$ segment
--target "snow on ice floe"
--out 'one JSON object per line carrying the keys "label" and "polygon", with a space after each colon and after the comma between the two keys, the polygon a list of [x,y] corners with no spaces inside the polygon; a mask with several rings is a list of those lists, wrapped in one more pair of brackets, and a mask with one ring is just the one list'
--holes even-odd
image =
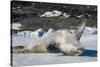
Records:
{"label": "snow on ice floe", "polygon": [[97,34],[97,28],[95,27],[85,27],[85,29],[83,33],[83,35],[92,35]]}
{"label": "snow on ice floe", "polygon": [[[85,47],[87,49],[97,50],[97,35],[96,31],[97,33],[97,28],[93,27],[85,27],[85,29],[80,40],[81,45]],[[95,34],[94,35],[94,33],[95,33]]]}
{"label": "snow on ice floe", "polygon": [[97,50],[97,35],[91,35],[83,36],[83,34],[80,40],[81,45],[86,49],[95,50]]}

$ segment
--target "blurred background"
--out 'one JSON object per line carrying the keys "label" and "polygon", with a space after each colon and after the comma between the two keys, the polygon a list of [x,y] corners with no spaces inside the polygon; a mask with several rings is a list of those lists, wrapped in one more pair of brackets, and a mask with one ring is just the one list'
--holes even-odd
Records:
{"label": "blurred background", "polygon": [[36,30],[40,28],[42,28],[44,30],[48,30],[50,28],[56,29],[69,28],[75,28],[75,26],[77,26],[82,19],[82,18],[84,15],[86,19],[87,17],[87,25],[85,26],[93,27],[97,27],[97,6],[87,5],[83,5],[67,4],[51,3],[35,2],[19,1],[11,1],[11,19],[12,31],[21,30]]}

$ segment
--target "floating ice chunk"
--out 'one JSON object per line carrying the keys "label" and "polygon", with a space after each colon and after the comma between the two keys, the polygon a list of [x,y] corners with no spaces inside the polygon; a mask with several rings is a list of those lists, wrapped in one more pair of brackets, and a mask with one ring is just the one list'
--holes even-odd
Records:
{"label": "floating ice chunk", "polygon": [[23,26],[19,23],[12,23],[12,29],[19,30],[20,30],[20,27]]}
{"label": "floating ice chunk", "polygon": [[23,32],[18,32],[17,35],[20,36],[30,37],[31,31],[21,31]]}
{"label": "floating ice chunk", "polygon": [[17,9],[18,7],[18,9],[22,7],[18,6]]}
{"label": "floating ice chunk", "polygon": [[53,11],[48,11],[41,15],[39,16],[42,17],[57,17],[61,15],[63,13],[60,11],[55,10]]}
{"label": "floating ice chunk", "polygon": [[71,16],[65,13],[63,13],[63,16],[67,18]]}
{"label": "floating ice chunk", "polygon": [[56,15],[56,17],[61,15],[63,13],[60,11],[54,10],[53,13],[55,17]]}
{"label": "floating ice chunk", "polygon": [[79,18],[82,18],[84,16],[82,15],[79,15],[75,17]]}
{"label": "floating ice chunk", "polygon": [[44,32],[41,28],[37,30],[32,32],[31,34],[31,38],[33,35],[35,37],[39,37],[43,36]]}

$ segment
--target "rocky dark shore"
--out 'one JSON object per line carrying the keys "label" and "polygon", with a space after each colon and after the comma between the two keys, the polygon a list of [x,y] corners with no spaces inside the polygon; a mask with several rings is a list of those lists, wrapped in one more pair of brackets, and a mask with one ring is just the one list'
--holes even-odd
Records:
{"label": "rocky dark shore", "polygon": [[[86,16],[84,17],[87,18],[87,26],[93,27],[97,27],[97,7],[95,4],[94,6],[90,5],[81,5],[69,4],[65,4],[51,3],[35,2],[19,1],[11,1],[11,20],[12,22],[10,23],[20,23],[22,25],[21,30],[35,30],[39,28],[43,28],[44,30],[48,30],[50,28],[58,29],[65,28],[73,28],[73,26],[77,26],[79,22],[80,22],[82,18],[77,18],[77,16],[82,15]],[[70,17],[66,18],[62,16],[54,17],[41,17],[39,16],[47,11],[54,11],[52,10],[57,10],[62,12],[63,13],[69,14],[70,12]]]}

